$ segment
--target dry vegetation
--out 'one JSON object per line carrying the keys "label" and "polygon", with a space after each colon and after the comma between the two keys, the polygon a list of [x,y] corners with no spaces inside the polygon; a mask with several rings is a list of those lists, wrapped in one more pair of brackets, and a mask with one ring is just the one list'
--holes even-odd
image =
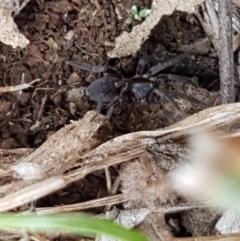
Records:
{"label": "dry vegetation", "polygon": [[[0,124],[1,128],[0,145],[0,212],[11,211],[34,211],[38,214],[57,213],[83,210],[105,215],[116,221],[129,227],[137,227],[152,240],[178,240],[178,237],[192,237],[185,240],[195,240],[195,236],[205,240],[204,236],[220,234],[215,225],[222,213],[211,209],[203,202],[189,200],[175,193],[169,182],[168,173],[188,160],[189,148],[187,141],[189,134],[196,128],[220,131],[222,138],[238,138],[240,113],[239,92],[239,2],[234,0],[233,15],[233,32],[234,70],[236,103],[221,105],[218,56],[219,52],[216,17],[216,2],[210,1],[159,0],[149,1],[101,0],[97,1],[63,0],[51,0],[11,1],[1,0],[0,9],[1,42],[0,69]],[[175,101],[185,115],[180,115],[172,106],[169,101],[157,101],[147,104],[135,99],[123,100],[123,104],[116,106],[110,120],[105,118],[106,108],[99,114],[96,110],[96,103],[90,100],[86,94],[86,89],[92,82],[104,74],[71,67],[65,63],[69,60],[75,60],[94,65],[105,66],[107,62],[121,73],[131,76],[135,74],[139,55],[155,56],[159,59],[147,63],[151,66],[159,62],[163,62],[192,49],[186,60],[167,69],[167,73],[179,74],[194,77],[197,88],[185,83],[173,82],[170,87],[183,92],[186,97],[193,96],[206,105],[204,107],[187,98],[181,97]],[[130,8],[134,4],[151,9],[151,15],[140,23],[135,20],[131,26],[125,22],[130,13]],[[11,230],[1,230],[0,239],[4,240],[21,238],[22,234]],[[58,234],[32,236],[34,240],[54,240]],[[216,237],[207,240],[226,240],[227,236]],[[160,46],[164,46],[167,50],[158,52]],[[231,241],[239,238],[233,235]],[[71,240],[77,237],[63,237]]]}

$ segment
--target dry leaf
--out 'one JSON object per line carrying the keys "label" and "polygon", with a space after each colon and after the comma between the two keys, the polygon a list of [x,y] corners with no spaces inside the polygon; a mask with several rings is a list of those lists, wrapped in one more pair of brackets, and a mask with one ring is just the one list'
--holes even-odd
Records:
{"label": "dry leaf", "polygon": [[22,48],[26,47],[29,43],[29,40],[25,38],[25,36],[24,35],[20,33],[14,20],[12,16],[13,9],[6,5],[4,0],[0,0],[0,17],[1,15],[0,22],[0,26],[1,32],[0,37],[0,41],[4,43],[5,44],[10,45],[14,48],[18,47]]}
{"label": "dry leaf", "polygon": [[108,52],[108,56],[112,58],[122,57],[129,55],[134,55],[140,48],[142,44],[149,36],[150,32],[154,27],[160,20],[164,15],[171,15],[174,10],[189,12],[193,12],[195,6],[203,2],[205,0],[167,0],[169,1],[163,0],[154,0],[152,3],[151,14],[147,17],[143,23],[134,27],[130,33],[124,32],[118,37],[116,38],[115,47],[112,51]]}

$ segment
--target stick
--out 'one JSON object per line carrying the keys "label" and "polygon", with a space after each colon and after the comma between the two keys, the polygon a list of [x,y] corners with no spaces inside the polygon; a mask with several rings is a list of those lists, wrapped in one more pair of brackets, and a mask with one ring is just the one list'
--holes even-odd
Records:
{"label": "stick", "polygon": [[0,93],[4,93],[11,92],[20,91],[24,89],[27,89],[33,86],[33,84],[37,83],[38,82],[42,80],[40,79],[36,79],[31,82],[29,83],[24,83],[19,85],[13,86],[8,86],[0,87]]}
{"label": "stick", "polygon": [[219,46],[220,46],[219,50],[220,72],[220,78],[221,98],[223,104],[229,103],[233,103],[235,101],[234,92],[234,65],[233,61],[232,28],[232,0],[218,0],[219,12]]}

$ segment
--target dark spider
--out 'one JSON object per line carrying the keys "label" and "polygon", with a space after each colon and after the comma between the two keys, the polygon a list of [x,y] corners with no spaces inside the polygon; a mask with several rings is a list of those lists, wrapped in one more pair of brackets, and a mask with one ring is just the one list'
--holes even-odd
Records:
{"label": "dark spider", "polygon": [[101,78],[97,79],[87,87],[86,93],[91,99],[97,103],[97,110],[99,113],[106,102],[108,111],[106,117],[110,118],[114,109],[123,99],[126,95],[137,99],[146,101],[148,103],[153,101],[154,96],[165,99],[171,102],[178,111],[181,111],[179,107],[173,98],[185,98],[205,107],[207,106],[195,98],[187,95],[182,92],[172,90],[166,94],[165,90],[160,88],[160,84],[166,84],[167,81],[174,80],[190,84],[196,87],[198,87],[191,78],[170,74],[158,74],[162,71],[167,68],[175,65],[183,60],[189,52],[186,52],[162,63],[158,63],[152,67],[144,74],[146,66],[147,58],[145,57],[140,57],[137,66],[136,74],[134,77],[127,79],[122,77],[118,71],[108,66],[93,66],[89,64],[80,62],[73,60],[67,61],[67,64],[94,73],[105,73],[109,74]]}

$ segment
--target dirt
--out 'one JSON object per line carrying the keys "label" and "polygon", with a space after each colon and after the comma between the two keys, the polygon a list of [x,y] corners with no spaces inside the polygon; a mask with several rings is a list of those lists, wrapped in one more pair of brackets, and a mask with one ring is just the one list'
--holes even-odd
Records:
{"label": "dirt", "polygon": [[[123,30],[131,31],[131,26],[125,24],[129,9],[123,9],[124,3],[115,2],[111,4],[107,1],[93,3],[63,0],[56,3],[52,1],[31,1],[16,18],[16,22],[21,30],[31,43],[25,50],[18,49],[12,50],[10,46],[0,45],[2,55],[0,81],[3,85],[15,85],[30,82],[35,79],[41,78],[40,84],[31,89],[20,93],[7,94],[2,96],[2,110],[0,118],[2,129],[2,140],[0,144],[1,148],[32,147],[37,147],[45,141],[48,136],[72,120],[80,119],[88,110],[95,108],[95,104],[86,97],[85,88],[101,75],[95,74],[66,65],[66,60],[77,60],[95,65],[105,65],[108,61],[106,53],[111,50],[115,39]],[[156,129],[180,120],[168,109],[172,109],[170,104],[155,103],[148,105],[137,102],[130,103],[114,114],[116,128],[123,132],[127,132],[148,129]],[[181,14],[177,11],[172,18],[166,17],[161,22],[154,30],[150,39],[141,50],[150,54],[159,43],[164,44],[169,51],[175,50],[179,47],[204,37],[204,33],[194,17]],[[116,62],[119,67],[130,73],[135,73],[137,59],[124,58]],[[117,6],[120,10],[120,5],[122,10],[122,19],[115,13]],[[197,107],[190,112],[195,112],[201,109]],[[166,116],[172,120],[165,123]],[[143,2],[147,7],[149,3]]]}
{"label": "dirt", "polygon": [[[18,49],[13,51],[9,46],[1,45],[1,85],[16,85],[22,82],[28,83],[35,79],[41,78],[41,84],[32,89],[21,94],[17,93],[2,96],[2,101],[6,102],[1,113],[1,116],[4,136],[0,146],[5,148],[28,147],[37,147],[45,141],[48,135],[57,130],[66,124],[71,120],[75,120],[82,117],[87,111],[93,108],[93,104],[89,102],[81,92],[96,76],[92,76],[88,73],[83,71],[75,71],[70,67],[65,64],[68,59],[78,59],[93,64],[104,64],[106,61],[106,52],[112,48],[105,45],[105,41],[112,42],[121,30],[121,24],[118,24],[112,5],[105,1],[99,5],[86,2],[53,1],[30,1],[21,13],[16,17],[16,21],[20,29],[30,41],[31,43],[26,49],[22,50]],[[12,122],[11,124],[7,123],[5,116],[9,111],[8,120]]]}
{"label": "dirt", "polygon": [[[105,65],[108,61],[107,52],[113,49],[115,39],[123,30],[130,31],[133,26],[128,25],[124,22],[129,15],[129,9],[134,2],[145,7],[150,7],[150,1],[144,1],[98,0],[91,1],[83,0],[71,0],[47,1],[32,0],[15,19],[19,28],[30,41],[30,45],[25,49],[15,49],[0,43],[0,86],[10,86],[28,83],[40,77],[41,81],[37,85],[21,93],[17,92],[1,94],[0,117],[1,134],[0,139],[0,148],[9,149],[24,147],[37,148],[53,133],[73,120],[79,119],[89,110],[96,108],[96,103],[88,99],[85,93],[87,86],[102,75],[94,74],[66,65],[66,60],[78,60],[95,65]],[[126,102],[122,107],[116,108],[111,120],[114,124],[116,135],[124,133],[142,130],[152,130],[167,126],[183,118],[183,116],[176,112],[168,101],[145,104],[139,101]],[[179,48],[193,43],[205,37],[204,31],[194,16],[177,12],[172,16],[165,17],[153,31],[150,38],[139,52],[150,55],[161,43],[167,50],[176,54]],[[88,175],[85,180],[70,186],[66,190],[56,193],[37,202],[38,207],[54,206],[79,202],[106,196],[107,194],[104,172]],[[187,95],[197,97],[209,106],[216,104],[217,96],[217,91],[208,91],[208,85],[218,80],[218,76],[212,76],[206,88],[195,89],[189,85],[178,83],[172,83],[174,88],[182,88]],[[128,57],[118,60],[111,60],[110,64],[133,75],[136,70],[137,57]],[[176,101],[187,116],[205,108],[181,97]],[[204,86],[205,76],[198,79],[198,84]],[[111,170],[113,181],[117,175],[117,170]],[[133,25],[139,24],[133,21]]]}

